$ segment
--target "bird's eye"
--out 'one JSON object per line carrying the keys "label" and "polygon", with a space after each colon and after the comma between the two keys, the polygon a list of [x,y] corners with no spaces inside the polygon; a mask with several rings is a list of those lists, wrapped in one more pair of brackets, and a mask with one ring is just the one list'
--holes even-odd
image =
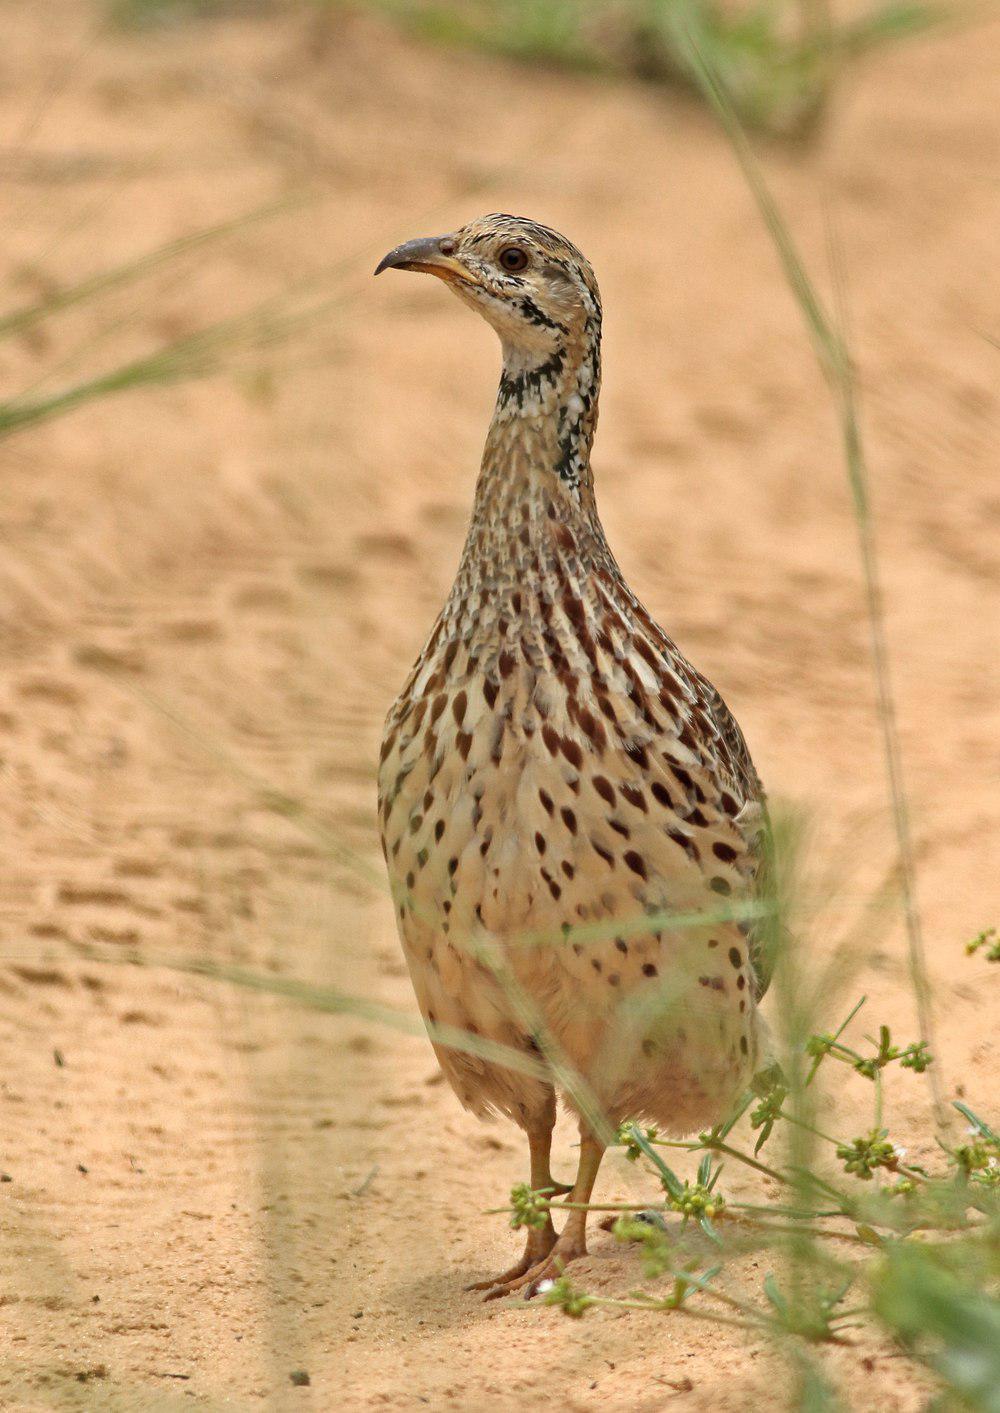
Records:
{"label": "bird's eye", "polygon": [[522,248],[515,246],[509,246],[500,251],[498,258],[500,265],[507,271],[516,272],[525,269],[528,263],[528,255]]}

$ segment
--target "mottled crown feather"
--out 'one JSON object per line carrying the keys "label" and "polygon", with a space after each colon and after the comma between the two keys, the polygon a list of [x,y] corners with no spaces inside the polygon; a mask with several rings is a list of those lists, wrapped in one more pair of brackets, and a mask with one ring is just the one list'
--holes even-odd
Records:
{"label": "mottled crown feather", "polygon": [[457,234],[463,246],[470,249],[499,239],[520,240],[530,243],[545,257],[569,273],[578,277],[600,310],[600,293],[595,273],[590,263],[576,245],[560,233],[532,219],[507,213],[498,212],[485,215],[466,224]]}

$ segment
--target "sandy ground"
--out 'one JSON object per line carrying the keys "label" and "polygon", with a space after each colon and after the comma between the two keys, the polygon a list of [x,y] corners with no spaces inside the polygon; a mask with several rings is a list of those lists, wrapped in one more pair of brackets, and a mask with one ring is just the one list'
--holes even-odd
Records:
{"label": "sandy ground", "polygon": [[[484,1306],[460,1287],[507,1262],[520,1240],[484,1212],[523,1175],[519,1136],[468,1117],[437,1078],[426,1040],[177,971],[197,959],[326,984],[414,1012],[379,868],[373,825],[373,764],[382,718],[453,574],[497,372],[493,336],[435,284],[368,274],[388,246],[494,208],[526,212],[567,231],[593,258],[606,295],[606,379],[596,472],[611,543],[642,598],[735,707],[772,795],[809,811],[821,860],[852,904],[880,877],[892,853],[853,522],[830,408],[769,245],[712,119],[680,98],[409,46],[376,22],[264,17],[127,36],[99,32],[89,5],[4,6],[1,272],[7,309],[207,224],[292,193],[309,201],[0,346],[5,396],[47,378],[50,389],[244,309],[302,279],[327,309],[295,342],[259,354],[224,376],[104,401],[3,442],[0,778],[7,843],[0,878],[0,1084],[2,1203],[0,1403],[4,1408],[738,1409],[781,1406],[784,1371],[767,1346],[695,1321],[600,1312],[578,1324],[549,1309]],[[825,261],[824,203],[838,228],[866,408],[900,713],[945,1079],[986,1110],[1000,1088],[996,980],[961,944],[997,916],[1000,355],[982,334],[1000,334],[997,25],[913,42],[851,80],[815,152],[766,151],[767,168],[816,269]],[[927,1390],[888,1343],[863,1333],[829,1360],[855,1406],[915,1409]],[[830,1003],[829,1022],[863,988],[875,1019],[914,1031],[899,926],[866,937],[861,970]],[[636,1257],[599,1233],[578,1278],[591,1289],[620,1294],[638,1282]],[[893,1129],[929,1154],[921,1082],[900,1079]],[[600,1190],[606,1198],[650,1190],[632,1168],[609,1160]],[[846,1087],[842,1127],[866,1124],[868,1093]],[[560,1127],[557,1172],[573,1160],[569,1124]],[[818,922],[808,944],[820,955],[834,929]],[[764,1254],[745,1263],[750,1286],[768,1269]],[[733,1193],[761,1191],[733,1173]]]}

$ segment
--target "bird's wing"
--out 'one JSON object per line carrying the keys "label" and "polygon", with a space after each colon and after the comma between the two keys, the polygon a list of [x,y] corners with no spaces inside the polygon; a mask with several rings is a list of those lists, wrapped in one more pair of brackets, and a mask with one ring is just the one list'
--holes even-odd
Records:
{"label": "bird's wing", "polygon": [[[714,771],[738,800],[741,806],[733,821],[744,840],[753,878],[753,895],[759,899],[769,895],[769,825],[765,791],[756,770],[742,730],[717,688],[685,659],[673,642],[664,635],[660,647],[667,666],[687,681],[715,735],[708,753]],[[774,930],[770,919],[762,919],[748,929],[747,938],[755,979],[755,995],[759,1001],[770,984],[774,961]]]}
{"label": "bird's wing", "polygon": [[[707,701],[707,709],[718,730],[720,742],[724,749],[724,766],[745,803],[734,821],[746,839],[749,851],[755,860],[754,893],[759,900],[770,895],[770,852],[767,846],[769,824],[765,791],[756,770],[741,728],[715,686],[700,674],[695,672]],[[771,981],[775,953],[773,921],[766,918],[760,920],[748,933],[748,945],[756,979],[755,993],[758,1000],[765,994]]]}

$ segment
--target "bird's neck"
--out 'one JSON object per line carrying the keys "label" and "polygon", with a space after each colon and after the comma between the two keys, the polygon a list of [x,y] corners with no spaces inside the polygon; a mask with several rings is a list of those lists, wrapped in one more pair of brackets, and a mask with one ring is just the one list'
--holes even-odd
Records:
{"label": "bird's neck", "polygon": [[503,366],[494,414],[486,445],[483,468],[497,460],[501,465],[509,447],[520,439],[534,441],[537,468],[542,477],[554,478],[571,495],[576,495],[583,508],[592,499],[591,450],[596,429],[601,374],[599,321],[594,320],[578,333],[566,337],[550,351],[536,352],[505,346]]}
{"label": "bird's neck", "polygon": [[600,332],[598,326],[560,344],[553,353],[529,355],[518,349],[506,348],[495,410],[486,442],[468,537],[453,595],[458,601],[488,583],[514,591],[524,575],[535,578],[557,568],[569,537],[573,539],[584,562],[604,553],[606,546],[595,503],[590,458],[597,420],[600,379]]}

